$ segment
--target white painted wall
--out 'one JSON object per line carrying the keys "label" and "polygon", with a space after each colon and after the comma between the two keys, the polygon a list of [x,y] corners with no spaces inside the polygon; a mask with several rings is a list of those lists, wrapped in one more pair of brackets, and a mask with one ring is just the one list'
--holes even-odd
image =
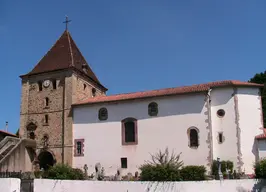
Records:
{"label": "white painted wall", "polygon": [[257,151],[255,143],[255,136],[262,133],[263,123],[261,117],[262,110],[261,109],[261,101],[259,95],[259,89],[255,88],[238,88],[237,93],[238,91],[237,97],[238,95],[239,117],[239,123],[241,131],[241,147],[242,159],[244,163],[243,168],[243,170],[247,173],[252,173],[253,171],[253,166],[255,162],[255,156],[257,155]]}
{"label": "white painted wall", "polygon": [[10,178],[0,178],[0,191],[3,192],[20,192],[20,179]]}
{"label": "white painted wall", "polygon": [[[217,159],[218,156],[222,160],[230,160],[234,162],[234,166],[236,167],[237,159],[236,133],[235,115],[234,102],[234,97],[231,95],[234,93],[233,88],[217,88],[212,90],[210,94],[211,96],[211,111],[213,139],[213,159]],[[218,142],[218,133],[223,131],[224,142],[220,144]],[[217,116],[217,111],[222,108],[225,112],[225,116],[221,118]]]}
{"label": "white painted wall", "polygon": [[88,191],[99,192],[104,192],[108,191],[117,192],[147,192],[148,187],[150,192],[173,192],[177,191],[184,192],[231,192],[241,192],[258,191],[265,192],[266,188],[265,184],[259,184],[254,180],[225,180],[221,182],[219,181],[213,181],[191,182],[179,182],[159,183],[159,184],[147,182],[119,182],[91,181],[75,181],[49,180],[45,180],[36,179],[34,182],[34,192],[62,192],[60,191],[69,192],[77,191],[82,192]]}
{"label": "white painted wall", "polygon": [[[205,93],[199,94],[192,94],[133,101],[105,104],[86,105],[74,108],[73,139],[85,139],[84,157],[73,157],[73,166],[82,169],[85,163],[89,166],[88,173],[94,172],[95,164],[99,162],[105,169],[106,175],[114,175],[121,165],[120,157],[128,157],[128,169],[123,169],[121,174],[134,173],[145,160],[150,160],[150,154],[156,153],[159,149],[164,150],[167,146],[170,150],[174,149],[177,153],[182,152],[181,158],[186,165],[203,165],[207,166],[210,149],[209,151],[207,140],[208,138],[208,115],[205,100]],[[213,159],[219,157],[223,160],[229,160],[233,161],[236,170],[238,160],[235,103],[233,94],[234,92],[233,88],[215,88],[210,92],[211,100],[211,114],[213,154]],[[253,147],[254,136],[260,133],[259,128],[262,127],[260,109],[260,101],[258,98],[258,89],[254,88],[238,88],[238,94],[239,124],[241,131],[241,149],[244,165],[243,167],[246,173],[252,173],[255,156],[252,151]],[[121,141],[121,120],[130,117],[138,119],[138,145],[128,146],[122,146]],[[187,129],[193,126],[197,127],[200,131],[199,136],[199,149],[192,149],[188,147],[188,142]],[[153,101],[157,102],[159,107],[159,113],[157,117],[150,117],[148,114],[148,104]],[[98,110],[102,107],[108,108],[108,120],[104,121],[98,121]],[[222,132],[225,139],[222,145],[218,143],[218,132]],[[217,110],[225,109],[225,116],[221,118],[217,116]]]}
{"label": "white painted wall", "polygon": [[[88,173],[95,172],[94,167],[96,163],[100,162],[105,169],[106,174],[114,175],[121,166],[120,157],[128,157],[128,169],[123,169],[121,174],[126,174],[130,171],[133,175],[137,171],[139,166],[145,162],[145,160],[150,160],[150,154],[156,153],[159,149],[164,150],[167,146],[170,151],[174,150],[178,153],[182,152],[181,158],[186,165],[206,165],[209,152],[208,146],[206,142],[207,138],[207,116],[205,104],[205,94],[197,94],[181,96],[158,98],[150,100],[134,101],[112,104],[107,104],[79,107],[74,109],[74,120],[73,131],[74,139],[85,139],[85,153],[84,157],[74,157],[73,162],[74,167],[83,168],[84,164],[89,165]],[[133,117],[138,119],[138,145],[126,146],[121,146],[121,120],[129,117]],[[187,129],[193,126],[197,127],[200,131],[199,136],[199,149],[191,149],[188,145]],[[148,104],[153,101],[157,102],[159,107],[159,113],[157,117],[150,117],[148,114]],[[102,107],[108,108],[108,121],[98,121],[98,110]]]}

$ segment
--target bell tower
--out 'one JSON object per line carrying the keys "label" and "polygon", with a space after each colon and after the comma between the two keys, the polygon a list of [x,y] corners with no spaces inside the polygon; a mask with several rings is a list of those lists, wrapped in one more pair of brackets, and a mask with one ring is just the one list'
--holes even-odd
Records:
{"label": "bell tower", "polygon": [[72,122],[71,105],[81,100],[92,97],[96,97],[100,95],[105,95],[107,90],[100,82],[82,55],[71,36],[67,28],[52,47],[33,69],[29,73],[20,76],[22,81],[21,105],[20,116],[20,126],[19,133],[20,137],[34,139],[37,143],[37,160],[41,168],[45,168],[56,163],[66,163],[72,166],[73,149],[72,126]]}

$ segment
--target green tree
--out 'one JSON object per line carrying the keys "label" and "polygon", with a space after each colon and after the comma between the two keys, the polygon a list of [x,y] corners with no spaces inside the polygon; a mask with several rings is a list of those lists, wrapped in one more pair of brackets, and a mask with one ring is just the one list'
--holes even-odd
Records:
{"label": "green tree", "polygon": [[261,92],[262,99],[262,103],[263,117],[263,122],[265,126],[266,124],[266,91],[265,87],[266,81],[266,71],[260,73],[258,73],[253,76],[255,77],[253,77],[248,81],[252,83],[264,84],[264,87]]}
{"label": "green tree", "polygon": [[16,136],[20,137],[19,136],[19,128],[16,133]]}
{"label": "green tree", "polygon": [[266,160],[264,159],[256,163],[254,167],[255,169],[255,174],[257,179],[265,179],[266,177]]}

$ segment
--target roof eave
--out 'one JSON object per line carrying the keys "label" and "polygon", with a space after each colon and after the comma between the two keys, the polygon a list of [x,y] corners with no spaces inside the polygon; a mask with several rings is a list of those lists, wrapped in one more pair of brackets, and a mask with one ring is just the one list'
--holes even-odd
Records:
{"label": "roof eave", "polygon": [[257,138],[255,137],[256,140],[266,140],[266,137],[261,138]]}
{"label": "roof eave", "polygon": [[59,71],[67,70],[71,69],[78,72],[83,75],[90,79],[91,81],[103,89],[105,92],[109,90],[101,84],[102,83],[97,82],[94,80],[89,76],[81,72],[77,69],[74,67],[68,67],[70,68],[65,68],[54,70],[48,71],[44,71],[36,73],[31,73],[31,72],[27,74],[22,75],[18,76],[22,79],[25,78],[32,76],[38,75],[46,73],[58,72]]}
{"label": "roof eave", "polygon": [[[88,102],[72,104],[73,107],[77,106],[86,105],[90,105],[104,103],[109,103],[125,101],[134,100],[145,99],[155,97],[170,96],[175,95],[179,95],[195,93],[204,92],[208,90],[202,90],[200,91],[187,92],[181,93],[175,93],[162,95],[152,96],[146,96],[135,98],[124,99],[120,99],[108,101],[104,101]],[[215,86],[211,86],[208,88],[212,89],[216,88],[231,87],[255,87],[260,88],[265,86],[262,84],[249,84],[237,85],[232,83],[232,84],[223,85]]]}
{"label": "roof eave", "polygon": [[[161,95],[149,96],[145,96],[136,98],[120,99],[108,101],[104,101],[90,102],[78,103],[72,104],[73,107],[85,105],[91,105],[105,103],[109,103],[124,102],[136,100],[146,99],[158,97],[163,97],[179,95],[192,94],[198,93],[207,92],[207,90],[203,90],[201,91],[189,92],[179,93],[167,94]],[[106,97],[108,97],[107,95]]]}

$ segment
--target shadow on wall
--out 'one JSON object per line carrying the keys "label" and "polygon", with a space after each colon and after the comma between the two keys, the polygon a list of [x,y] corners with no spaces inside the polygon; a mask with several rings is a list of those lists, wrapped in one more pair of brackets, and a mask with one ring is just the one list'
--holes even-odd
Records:
{"label": "shadow on wall", "polygon": [[254,140],[252,148],[252,153],[255,157],[255,161],[256,163],[259,159],[259,153],[258,149],[259,151],[258,146],[258,142],[254,137]]}
{"label": "shadow on wall", "polygon": [[[206,93],[202,93],[200,94],[176,96],[171,96],[160,98],[132,101],[127,101],[116,103],[107,103],[100,105],[88,105],[84,107],[76,107],[77,110],[74,110],[74,115],[79,114],[74,118],[75,124],[98,123],[119,122],[128,117],[132,117],[138,120],[149,119],[155,119],[161,117],[170,116],[191,114],[192,115],[202,115],[200,114],[207,115],[203,113],[205,106]],[[148,111],[148,104],[155,101],[158,105],[158,115],[153,117],[149,116]],[[98,110],[103,107],[107,108],[108,112],[108,119],[103,121],[98,120]]]}

